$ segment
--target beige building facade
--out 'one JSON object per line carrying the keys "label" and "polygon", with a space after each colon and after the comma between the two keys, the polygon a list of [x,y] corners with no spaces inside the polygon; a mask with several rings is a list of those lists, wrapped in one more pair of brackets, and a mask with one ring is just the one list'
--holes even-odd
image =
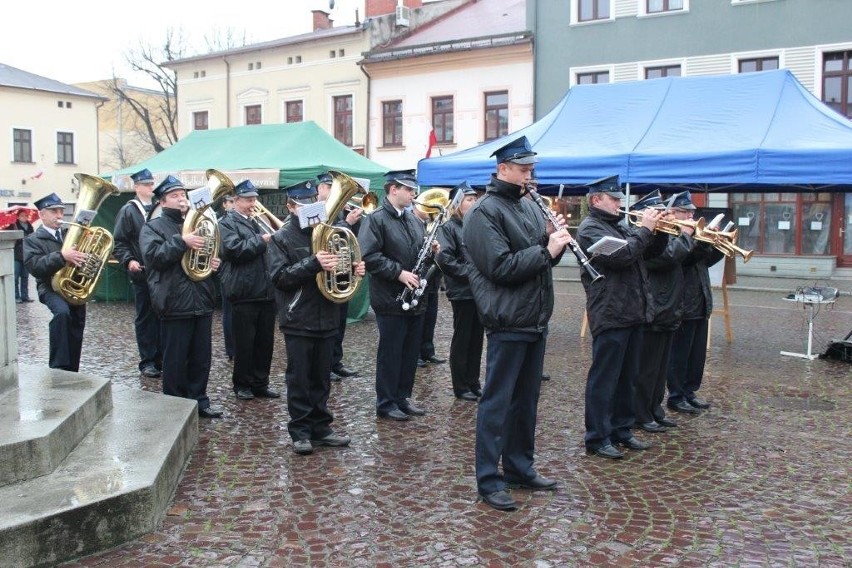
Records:
{"label": "beige building facade", "polygon": [[73,205],[78,196],[74,174],[78,172],[98,174],[98,108],[105,100],[94,93],[18,69],[0,64],[0,155],[5,156],[0,172],[0,208],[19,204],[26,205],[52,192],[56,193],[67,203],[71,204],[65,213],[73,215]]}

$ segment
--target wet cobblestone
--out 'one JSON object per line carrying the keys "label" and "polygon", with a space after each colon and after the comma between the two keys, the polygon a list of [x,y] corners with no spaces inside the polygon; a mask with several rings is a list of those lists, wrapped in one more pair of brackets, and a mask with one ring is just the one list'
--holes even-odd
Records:
{"label": "wet cobblestone", "polygon": [[[286,428],[285,399],[238,402],[230,391],[230,366],[223,352],[219,313],[214,319],[214,361],[209,390],[212,402],[226,407],[225,420],[201,421],[199,440],[165,519],[156,531],[118,548],[72,562],[67,566],[536,566],[851,566],[852,558],[852,499],[850,495],[850,363],[827,360],[808,361],[779,356],[779,350],[804,351],[807,326],[804,310],[774,292],[730,291],[734,342],[726,343],[722,319],[715,316],[702,396],[713,402],[713,408],[696,417],[673,416],[681,426],[666,434],[637,434],[654,444],[647,452],[631,452],[619,463],[585,455],[582,441],[584,379],[590,362],[591,340],[579,338],[584,296],[578,283],[557,283],[557,303],[544,367],[554,378],[542,385],[536,449],[538,471],[561,482],[558,492],[513,491],[521,509],[506,515],[476,501],[473,454],[476,405],[453,398],[447,364],[419,370],[414,395],[430,413],[407,423],[376,421],[374,408],[375,322],[371,317],[349,327],[345,344],[347,364],[362,371],[365,377],[333,383],[330,405],[336,417],[334,427],[353,436],[350,449],[321,448],[309,457],[293,454]],[[81,370],[111,378],[115,383],[157,392],[160,381],[139,378],[130,304],[90,304]],[[47,308],[37,303],[17,306],[20,359],[46,365]],[[840,297],[834,307],[817,315],[814,351],[823,351],[829,339],[846,336],[852,323],[852,297]],[[443,298],[435,340],[440,355],[447,355],[451,329],[451,309]],[[284,390],[284,339],[277,334],[272,386]]]}

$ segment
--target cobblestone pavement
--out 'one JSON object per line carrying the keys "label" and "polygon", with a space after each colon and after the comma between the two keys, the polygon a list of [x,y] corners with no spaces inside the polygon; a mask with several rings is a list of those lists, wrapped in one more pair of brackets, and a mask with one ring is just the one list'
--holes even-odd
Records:
{"label": "cobblestone pavement", "polygon": [[[513,491],[521,509],[512,513],[499,512],[476,500],[473,455],[476,404],[453,398],[447,364],[419,370],[414,395],[430,413],[407,423],[376,422],[374,409],[375,323],[371,317],[349,327],[345,343],[347,364],[362,370],[365,377],[333,384],[330,404],[336,416],[335,427],[353,437],[350,449],[323,448],[309,456],[294,455],[286,430],[285,399],[238,402],[230,392],[230,368],[223,354],[219,313],[214,320],[214,364],[209,391],[213,402],[223,404],[227,412],[224,420],[201,421],[199,440],[166,518],[156,531],[121,547],[72,562],[68,566],[588,566],[852,566],[852,499],[850,495],[850,363],[828,360],[807,361],[778,355],[780,350],[803,351],[808,328],[802,306],[783,301],[777,292],[730,292],[734,342],[727,344],[721,318],[715,318],[702,396],[713,402],[713,408],[697,417],[674,416],[681,426],[667,434],[637,434],[654,445],[648,452],[631,452],[619,463],[585,455],[583,448],[583,391],[591,350],[590,338],[578,338],[584,298],[579,283],[557,283],[557,304],[546,357],[546,369],[554,378],[542,386],[536,448],[538,471],[561,482],[558,492]],[[138,377],[130,304],[90,304],[81,370],[113,378],[114,383],[158,392],[159,382]],[[20,358],[46,364],[46,308],[37,303],[18,307]],[[852,324],[852,298],[843,297],[816,317],[815,351],[822,351],[830,339],[845,336]],[[436,337],[439,355],[447,355],[452,312],[443,298]],[[278,334],[272,386],[283,390],[284,343]]]}

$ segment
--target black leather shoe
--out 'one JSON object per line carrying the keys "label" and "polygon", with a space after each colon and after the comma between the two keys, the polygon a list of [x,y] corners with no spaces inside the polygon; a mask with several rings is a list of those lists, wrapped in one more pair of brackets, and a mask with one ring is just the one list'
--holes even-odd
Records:
{"label": "black leather shoe", "polygon": [[463,400],[470,401],[477,401],[478,397],[474,393],[470,391],[465,391],[455,394],[456,398]]}
{"label": "black leather shoe", "polygon": [[301,455],[307,455],[313,453],[313,447],[311,441],[303,439],[304,440],[297,440],[293,442],[293,448],[295,453]]}
{"label": "black leather shoe", "polygon": [[622,445],[627,448],[634,450],[646,450],[650,448],[651,444],[640,440],[633,436],[629,438],[624,440],[615,440],[614,443],[617,444]]}
{"label": "black leather shoe", "polygon": [[199,406],[198,413],[199,417],[204,418],[220,418],[223,416],[223,412],[219,407],[209,406],[201,409]]}
{"label": "black leather shoe", "polygon": [[394,409],[390,411],[377,411],[377,417],[397,421],[406,421],[410,420],[410,416],[398,409]]}
{"label": "black leather shoe", "polygon": [[407,400],[405,404],[399,406],[400,410],[404,413],[410,416],[422,416],[426,414],[426,411],[410,401],[411,400]]}
{"label": "black leather shoe", "polygon": [[511,488],[521,488],[535,490],[556,490],[558,485],[558,481],[547,478],[537,474],[534,478],[526,480],[506,479],[507,485]]}
{"label": "black leather shoe", "polygon": [[542,373],[541,380],[544,381],[549,381],[551,378],[550,374]]}
{"label": "black leather shoe", "polygon": [[256,389],[252,391],[252,392],[255,397],[266,398],[279,398],[281,397],[280,393],[267,387],[263,387],[265,388]]}
{"label": "black leather shoe", "polygon": [[699,414],[700,410],[690,404],[685,400],[681,400],[673,404],[667,402],[667,407],[672,410],[683,413],[690,414]]}
{"label": "black leather shoe", "polygon": [[660,425],[669,428],[673,428],[677,427],[677,423],[671,420],[664,418],[662,419],[658,419],[656,422]]}
{"label": "black leather shoe", "polygon": [[29,298],[26,298],[22,300],[23,302],[30,303],[34,302],[34,300]]}
{"label": "black leather shoe", "polygon": [[310,443],[314,446],[344,447],[349,445],[352,439],[347,435],[340,435],[333,432],[319,439],[311,439]]}
{"label": "black leather shoe", "polygon": [[487,494],[480,494],[485,503],[498,510],[505,511],[517,510],[517,504],[505,490],[502,490]]}
{"label": "black leather shoe", "polygon": [[155,366],[151,365],[146,365],[141,371],[142,375],[147,378],[157,378],[161,377],[161,372]]}
{"label": "black leather shoe", "polygon": [[696,408],[701,409],[708,409],[711,405],[707,402],[697,397],[686,398],[687,403]]}
{"label": "black leather shoe", "polygon": [[446,363],[446,359],[439,358],[433,355],[424,359],[425,362],[435,364],[441,364]]}
{"label": "black leather shoe", "polygon": [[665,432],[668,430],[656,421],[644,423],[639,423],[638,426],[641,429],[647,432],[654,433],[660,433]]}
{"label": "black leather shoe", "polygon": [[255,398],[254,393],[250,389],[246,388],[241,388],[236,391],[236,398],[240,400],[250,400]]}
{"label": "black leather shoe", "polygon": [[423,368],[428,366],[428,364],[422,359],[418,358],[417,363],[417,367],[419,368]]}
{"label": "black leather shoe", "polygon": [[359,372],[348,368],[342,365],[332,369],[333,373],[337,375],[342,378],[346,378],[355,377],[359,376]]}
{"label": "black leather shoe", "polygon": [[480,397],[482,396],[482,391],[480,387],[475,387],[477,388],[471,388],[470,390],[475,396]]}
{"label": "black leather shoe", "polygon": [[587,453],[593,454],[602,457],[610,459],[620,459],[624,457],[624,453],[616,448],[611,444],[607,444],[598,448],[587,448]]}

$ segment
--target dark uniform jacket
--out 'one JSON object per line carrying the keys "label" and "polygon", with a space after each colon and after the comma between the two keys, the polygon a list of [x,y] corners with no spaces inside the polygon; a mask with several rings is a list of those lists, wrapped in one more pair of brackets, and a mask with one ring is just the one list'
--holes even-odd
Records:
{"label": "dark uniform jacket", "polygon": [[145,281],[145,271],[133,273],[128,270],[129,263],[134,260],[144,266],[142,253],[139,243],[139,237],[141,230],[144,225],[147,214],[142,212],[145,208],[137,199],[131,199],[121,208],[117,215],[113,233],[114,241],[114,247],[113,254],[120,264],[128,273],[131,280],[138,282]]}
{"label": "dark uniform jacket", "polygon": [[267,244],[252,220],[244,217],[235,210],[232,210],[219,221],[221,239],[220,252],[223,264],[220,270],[223,290],[226,299],[234,303],[246,302],[269,301],[274,299],[274,288],[268,277],[269,271],[267,254]]}
{"label": "dark uniform jacket", "polygon": [[707,243],[699,242],[685,259],[682,265],[684,274],[683,315],[683,320],[705,319],[709,318],[713,309],[713,300],[708,271],[708,267],[713,265],[724,257],[723,253],[719,251]]}
{"label": "dark uniform jacket", "polygon": [[650,329],[661,332],[675,331],[680,324],[683,313],[683,293],[684,281],[682,263],[691,250],[694,244],[693,238],[683,233],[680,237],[670,236],[666,247],[662,254],[646,261],[651,291],[654,303],[655,313],[654,319],[650,325]]}
{"label": "dark uniform jacket", "polygon": [[454,215],[438,229],[438,239],[442,248],[436,260],[445,277],[446,293],[449,301],[473,300],[473,295],[470,287],[468,274],[469,264],[463,246],[462,233],[463,227],[462,218]]}
{"label": "dark uniform jacket", "polygon": [[545,221],[540,211],[532,201],[521,196],[521,187],[498,179],[493,175],[486,189],[486,195],[473,204],[465,217],[462,233],[465,255],[470,261],[469,278],[470,286],[482,324],[490,332],[498,331],[536,333],[544,333],[553,310],[554,294],[551,269],[562,257],[552,258],[546,247],[548,240]]}
{"label": "dark uniform jacket", "polygon": [[[53,290],[51,283],[52,276],[65,266],[66,262],[61,253],[62,243],[56,240],[55,235],[42,226],[24,240],[23,247],[24,262],[26,269],[36,280],[39,297],[49,290]],[[60,229],[64,239],[66,230]]]}
{"label": "dark uniform jacket", "polygon": [[140,235],[140,245],[146,269],[146,275],[153,307],[161,319],[178,319],[196,317],[212,314],[216,298],[213,278],[208,278],[197,283],[188,277],[181,266],[181,259],[188,248],[183,240],[181,233],[183,218],[179,210],[163,207],[161,216],[146,223],[142,228]]}
{"label": "dark uniform jacket", "polygon": [[283,227],[274,234],[269,247],[270,278],[276,289],[276,295],[280,329],[286,334],[314,337],[329,337],[337,334],[340,321],[340,310],[339,305],[328,300],[321,293],[315,277],[323,270],[311,248],[311,239],[313,228],[301,229],[297,215],[291,214]]}
{"label": "dark uniform jacket", "polygon": [[417,306],[407,311],[403,311],[401,302],[396,300],[405,286],[397,279],[403,270],[413,271],[420,250],[424,243],[425,233],[424,224],[411,212],[405,211],[401,217],[385,197],[381,207],[376,209],[367,219],[359,234],[359,241],[366,269],[370,274],[370,304],[375,313],[386,315],[418,315],[425,310],[426,302],[420,301]]}
{"label": "dark uniform jacket", "polygon": [[659,232],[656,237],[646,228],[619,224],[620,215],[614,215],[595,207],[590,207],[588,216],[579,225],[577,240],[583,251],[607,235],[627,240],[627,245],[610,255],[595,257],[591,262],[604,278],[593,283],[586,271],[582,271],[581,278],[587,297],[587,315],[592,336],[609,329],[621,328],[650,323],[654,317],[654,303],[651,293],[647,269],[643,258],[652,258],[660,254],[667,244],[669,235]]}
{"label": "dark uniform jacket", "polygon": [[24,239],[34,232],[32,224],[28,223],[23,224],[17,221],[8,228],[11,230],[19,230],[23,232],[23,238],[16,240],[14,246],[14,261],[24,261],[23,252],[23,243]]}

